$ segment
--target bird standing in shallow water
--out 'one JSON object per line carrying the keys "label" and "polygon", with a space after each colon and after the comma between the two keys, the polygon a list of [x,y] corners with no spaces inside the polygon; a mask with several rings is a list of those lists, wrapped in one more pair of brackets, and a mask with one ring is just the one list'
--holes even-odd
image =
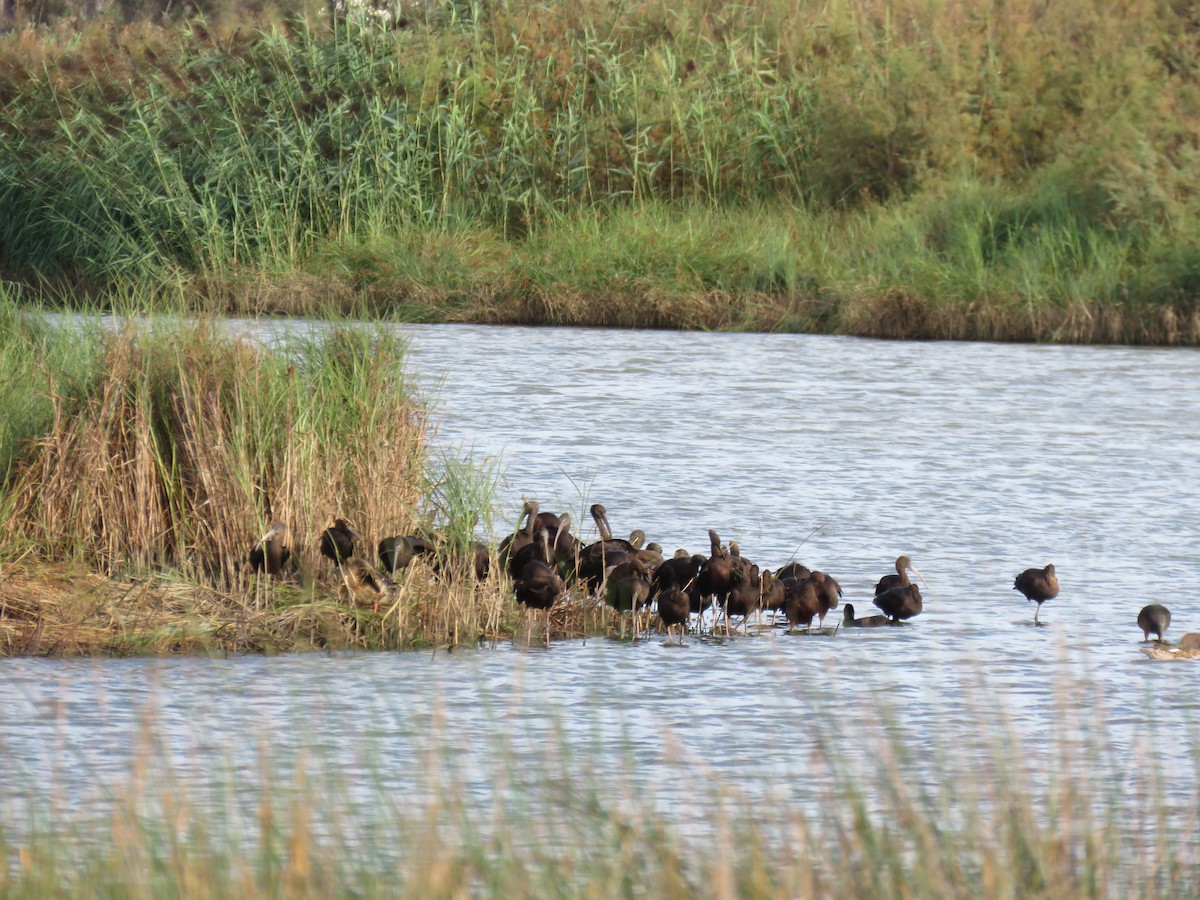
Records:
{"label": "bird standing in shallow water", "polygon": [[908,555],[901,555],[895,561],[896,574],[889,574],[882,577],[876,585],[875,594],[878,595],[896,587],[908,586],[911,582],[906,572],[910,570],[924,582],[924,578],[912,563]]}
{"label": "bird standing in shallow water", "polygon": [[917,585],[909,584],[891,588],[875,596],[873,603],[895,622],[915,617],[923,611],[923,599]]}
{"label": "bird standing in shallow water", "polygon": [[690,617],[691,607],[691,600],[688,594],[676,584],[672,584],[658,594],[657,606],[660,619],[666,627],[670,643],[674,627],[679,625],[679,643],[683,645],[684,631]]}
{"label": "bird standing in shallow water", "polygon": [[1012,589],[1020,591],[1029,601],[1036,601],[1037,605],[1035,612],[1035,624],[1042,624],[1039,620],[1040,607],[1042,603],[1057,596],[1059,591],[1059,584],[1053,564],[1049,564],[1042,569],[1032,568],[1026,570],[1017,575]]}
{"label": "bird standing in shallow water", "polygon": [[873,603],[895,622],[914,617],[923,611],[923,599],[917,586],[908,579],[907,571],[910,570],[924,581],[924,578],[906,555],[901,555],[895,562],[896,574],[886,575],[877,583]]}
{"label": "bird standing in shallow water", "polygon": [[1149,640],[1150,633],[1155,633],[1158,641],[1162,642],[1166,631],[1171,621],[1171,613],[1166,607],[1159,604],[1152,604],[1144,607],[1139,613],[1137,619],[1138,626],[1144,631],[1144,642]]}

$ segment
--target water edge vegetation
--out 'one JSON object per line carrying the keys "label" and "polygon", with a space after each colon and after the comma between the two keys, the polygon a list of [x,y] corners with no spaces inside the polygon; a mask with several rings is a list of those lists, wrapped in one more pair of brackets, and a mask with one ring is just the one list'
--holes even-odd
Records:
{"label": "water edge vegetation", "polygon": [[336,25],[299,14],[256,21],[98,22],[14,30],[0,37],[0,273],[30,295],[65,303],[144,304],[191,310],[394,316],[409,320],[812,331],[888,337],[1200,344],[1196,167],[1200,32],[1191,9],[1180,4],[1097,0],[953,7],[916,0],[799,7],[769,0],[738,4],[465,2],[399,5],[391,24],[349,16]]}
{"label": "water edge vegetation", "polygon": [[[11,783],[32,786],[9,797],[0,831],[0,888],[6,896],[383,896],[930,897],[1173,897],[1194,895],[1199,877],[1195,778],[1161,769],[1153,735],[1144,734],[1131,757],[1116,749],[1087,681],[1063,675],[1057,688],[1055,733],[1046,741],[1022,738],[982,683],[962,701],[956,733],[916,736],[881,696],[852,728],[815,690],[797,689],[796,707],[776,710],[810,749],[787,766],[787,784],[769,784],[767,772],[748,769],[733,781],[686,751],[686,736],[667,725],[655,739],[674,763],[670,784],[650,783],[631,764],[613,766],[612,753],[572,744],[552,725],[532,730],[528,718],[503,714],[512,702],[538,717],[546,714],[533,687],[505,697],[466,756],[435,710],[429,732],[411,736],[420,765],[397,765],[381,732],[357,720],[340,725],[358,738],[348,761],[318,742],[251,727],[238,748],[214,746],[205,724],[172,725],[150,691],[130,745],[96,772],[86,803],[55,783],[67,765],[72,785],[88,772],[86,760],[72,757]],[[387,724],[390,699],[377,696],[365,709]]]}
{"label": "water edge vegetation", "polygon": [[[355,603],[335,569],[319,556],[318,539],[330,514],[349,514],[372,548],[383,535],[437,531],[447,542],[469,543],[477,523],[491,522],[495,473],[471,461],[439,458],[429,446],[432,423],[409,389],[403,366],[404,340],[392,330],[348,325],[315,335],[294,335],[270,347],[228,333],[217,320],[158,320],[104,328],[97,319],[51,323],[9,304],[0,309],[0,367],[7,385],[0,398],[0,650],[7,654],[116,655],[181,652],[280,652],[309,648],[379,648],[467,643],[519,633],[523,620],[497,574],[485,581],[418,563],[403,571],[396,601],[377,611]],[[279,577],[251,572],[247,554],[271,520],[286,521],[294,560]],[[603,629],[599,612],[571,606],[545,625],[556,635]]]}

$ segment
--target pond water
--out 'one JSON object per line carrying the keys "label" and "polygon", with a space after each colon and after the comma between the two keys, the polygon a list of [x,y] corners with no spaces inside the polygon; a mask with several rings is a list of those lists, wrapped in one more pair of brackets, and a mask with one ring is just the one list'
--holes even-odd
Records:
{"label": "pond water", "polygon": [[[444,752],[481,804],[496,790],[496,734],[507,735],[509,753],[580,752],[588,767],[630,777],[686,822],[703,822],[704,810],[669,804],[702,771],[756,795],[776,792],[787,802],[818,803],[822,789],[810,776],[830,748],[850,766],[869,770],[886,711],[889,729],[918,750],[913,776],[937,785],[945,751],[960,752],[974,765],[976,719],[1005,723],[1029,755],[1034,780],[1067,736],[1095,747],[1106,778],[1130,777],[1125,760],[1153,758],[1166,773],[1167,793],[1185,805],[1194,798],[1200,663],[1150,663],[1139,651],[1138,609],[1159,601],[1174,613],[1169,638],[1200,627],[1200,353],[1186,350],[873,341],[821,336],[435,326],[403,328],[411,337],[410,370],[438,404],[439,442],[449,454],[498,461],[501,513],[515,522],[524,496],[585,522],[589,503],[603,502],[618,536],[638,527],[667,549],[707,550],[707,528],[739,542],[743,554],[772,569],[794,558],[837,577],[860,616],[870,614],[872,585],[906,553],[925,576],[925,611],[910,626],[805,637],[775,631],[725,640],[689,636],[683,647],[598,640],[562,642],[544,650],[505,646],[458,652],[211,660],[0,661],[0,814],[10,821],[50,794],[104,806],[106,786],[127,775],[150,720],[180,778],[201,785],[254,780],[265,751],[285,774],[308,752],[336,767],[352,793],[361,780],[409,793],[428,789],[428,753]],[[1034,606],[1011,588],[1017,571],[1054,562],[1062,588],[1033,627]]]}

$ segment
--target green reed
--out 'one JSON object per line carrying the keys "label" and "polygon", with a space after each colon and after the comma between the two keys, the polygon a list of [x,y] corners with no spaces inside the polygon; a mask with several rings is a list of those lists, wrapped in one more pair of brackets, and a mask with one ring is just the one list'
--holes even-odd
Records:
{"label": "green reed", "polygon": [[[43,291],[142,291],[193,308],[400,313],[410,318],[557,321],[552,293],[568,298],[566,321],[708,327],[800,328],[897,335],[1194,341],[1194,180],[1186,108],[1196,83],[1179,11],[1155,4],[1078,0],[1051,9],[1029,2],[976,10],[917,0],[883,6],[855,2],[802,10],[767,0],[723,6],[586,2],[565,7],[531,2],[500,6],[482,3],[424,4],[394,31],[351,17],[334,29],[298,19],[257,30],[205,24],[49,31],[5,37],[0,96],[10,114],[0,126],[0,269]],[[597,238],[624,251],[609,260],[594,252]],[[750,307],[722,315],[709,308],[731,300]],[[662,236],[638,255],[652,224]]]}

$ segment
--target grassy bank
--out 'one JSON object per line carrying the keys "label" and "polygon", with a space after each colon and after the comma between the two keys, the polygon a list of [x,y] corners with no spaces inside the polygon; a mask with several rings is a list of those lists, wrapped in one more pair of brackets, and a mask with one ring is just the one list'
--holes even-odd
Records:
{"label": "grassy bank", "polygon": [[[346,327],[290,338],[268,349],[250,340],[231,338],[213,321],[130,324],[113,331],[71,319],[56,327],[7,305],[0,308],[0,368],[8,382],[0,399],[0,653],[61,655],[292,650],[329,647],[377,648],[438,645],[507,637],[530,627],[497,574],[480,583],[444,566],[439,573],[420,561],[397,575],[398,589],[378,610],[356,598],[317,545],[330,515],[345,516],[362,535],[358,553],[373,564],[376,544],[384,536],[436,531],[449,546],[464,546],[477,522],[490,523],[493,496],[489,472],[430,455],[430,422],[405,383],[403,341],[386,331]],[[278,576],[254,573],[248,555],[271,521],[283,521],[293,559]],[[573,606],[556,612],[552,634],[578,634],[601,625]]]}
{"label": "grassy bank", "polygon": [[[496,711],[472,740],[469,757],[446,721],[401,750],[361,723],[340,724],[359,738],[346,759],[301,740],[300,754],[285,751],[296,735],[243,734],[259,748],[259,765],[239,766],[209,748],[198,765],[179,732],[165,741],[159,719],[149,708],[119,762],[96,774],[100,795],[89,804],[70,803],[71,792],[55,784],[16,804],[0,828],[0,888],[8,897],[73,896],[464,896],[997,898],[1022,897],[1161,898],[1193,895],[1199,878],[1194,787],[1171,793],[1154,746],[1138,747],[1136,766],[1117,750],[1098,712],[1085,728],[1065,705],[1062,731],[1047,743],[1016,738],[999,710],[962,709],[966,729],[956,735],[906,737],[895,711],[879,710],[849,728],[836,715],[775,711],[796,718],[797,756],[785,784],[772,784],[747,763],[734,782],[682,748],[688,738],[670,728],[646,740],[674,761],[670,785],[656,784],[597,748],[569,747],[561,729],[534,741],[525,718]],[[543,703],[520,691],[504,700],[540,714]]]}
{"label": "grassy bank", "polygon": [[103,303],[137,293],[145,302],[187,309],[388,315],[424,320],[806,330],[884,336],[1195,344],[1199,342],[1196,148],[1197,48],[1190,11],[1170,4],[1094,0],[968,8],[911,0],[804,7],[763,0],[741,5],[597,3],[424,4],[392,30],[350,19],[333,32],[322,22],[259,23],[262,29],[204,24],[44,29],[0,36],[0,209],[0,272],[32,294]]}

